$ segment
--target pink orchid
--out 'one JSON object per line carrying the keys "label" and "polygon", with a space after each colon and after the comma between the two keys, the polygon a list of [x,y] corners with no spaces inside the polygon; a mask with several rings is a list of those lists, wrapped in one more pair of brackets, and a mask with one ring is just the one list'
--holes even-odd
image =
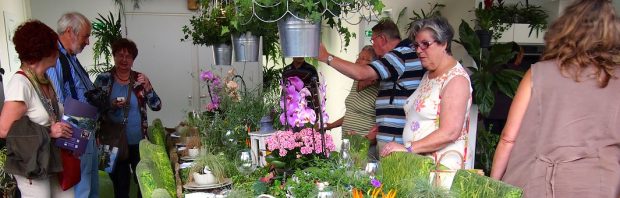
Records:
{"label": "pink orchid", "polygon": [[288,80],[290,84],[294,86],[296,90],[301,90],[304,86],[304,84],[302,80],[298,77],[296,76],[292,76],[294,77],[288,77]]}

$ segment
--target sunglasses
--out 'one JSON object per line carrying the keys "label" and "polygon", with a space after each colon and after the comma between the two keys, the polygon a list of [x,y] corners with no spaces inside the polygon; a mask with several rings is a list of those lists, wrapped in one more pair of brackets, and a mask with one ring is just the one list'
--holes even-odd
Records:
{"label": "sunglasses", "polygon": [[426,50],[428,48],[434,43],[437,41],[423,41],[419,43],[416,42],[412,43],[413,47],[416,49],[418,48],[422,50]]}

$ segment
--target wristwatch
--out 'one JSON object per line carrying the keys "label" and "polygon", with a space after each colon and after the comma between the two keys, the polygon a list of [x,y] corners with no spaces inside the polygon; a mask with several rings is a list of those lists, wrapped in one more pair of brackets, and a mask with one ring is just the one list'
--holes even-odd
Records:
{"label": "wristwatch", "polygon": [[335,56],[329,55],[327,58],[327,64],[330,65],[331,65],[331,61],[333,61],[334,57]]}

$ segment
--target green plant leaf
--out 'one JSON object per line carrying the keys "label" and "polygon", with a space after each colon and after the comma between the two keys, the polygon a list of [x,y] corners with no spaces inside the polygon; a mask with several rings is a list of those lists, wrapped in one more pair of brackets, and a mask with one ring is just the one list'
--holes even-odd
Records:
{"label": "green plant leaf", "polygon": [[471,57],[472,57],[475,63],[479,66],[480,64],[480,41],[473,29],[470,27],[468,23],[463,20],[462,20],[460,25],[459,26],[459,44],[463,45],[463,46]]}

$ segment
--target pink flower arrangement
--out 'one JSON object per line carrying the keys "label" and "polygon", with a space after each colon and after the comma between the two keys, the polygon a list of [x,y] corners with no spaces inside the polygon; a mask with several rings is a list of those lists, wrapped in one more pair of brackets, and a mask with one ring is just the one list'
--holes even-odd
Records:
{"label": "pink flower arrangement", "polygon": [[211,72],[212,71],[202,71],[200,75],[201,80],[206,81],[208,89],[211,102],[209,103],[205,106],[206,110],[210,112],[214,112],[219,109],[220,105],[220,99],[218,95],[218,93],[222,88],[219,77]]}
{"label": "pink flower arrangement", "polygon": [[[327,134],[322,135],[312,128],[304,128],[299,132],[295,133],[291,131],[278,131],[273,134],[266,139],[267,147],[268,150],[274,152],[277,150],[280,157],[284,157],[292,151],[295,155],[302,154],[300,155],[321,154],[325,154],[328,158],[331,151],[335,151],[335,146],[332,139],[331,135]],[[323,149],[323,138],[325,141],[325,149]],[[299,149],[299,153],[296,153],[297,149]]]}
{"label": "pink flower arrangement", "polygon": [[[303,80],[296,76],[286,78],[289,80],[283,86],[284,96],[280,102],[280,107],[285,110],[280,116],[280,121],[283,125],[287,125],[297,127],[302,127],[307,124],[314,125],[317,121],[317,112],[308,106],[307,98],[312,96],[310,90],[304,86]],[[320,104],[320,111],[323,121],[323,127],[327,126],[328,115],[325,108],[326,104],[326,85],[322,81],[319,86]]]}

